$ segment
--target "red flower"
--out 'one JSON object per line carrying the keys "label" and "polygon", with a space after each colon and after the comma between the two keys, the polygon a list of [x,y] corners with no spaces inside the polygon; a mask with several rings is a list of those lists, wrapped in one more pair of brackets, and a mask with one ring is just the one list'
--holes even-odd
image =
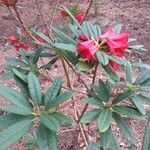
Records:
{"label": "red flower", "polygon": [[17,38],[15,36],[11,36],[8,38],[8,42],[12,45],[16,43],[17,42],[18,42]]}
{"label": "red flower", "polygon": [[[113,55],[120,57],[122,57],[123,56],[125,51],[128,47],[128,33],[124,32],[125,33],[121,33],[119,34],[115,32],[110,28],[105,34],[101,35],[99,39],[101,40],[99,41],[101,41],[105,40],[108,46],[108,54]],[[119,68],[119,65],[114,62],[110,61],[110,63],[109,63],[112,67],[113,68],[116,70]]]}
{"label": "red flower", "polygon": [[82,42],[78,44],[77,49],[79,53],[80,53],[83,58],[88,58],[90,60],[95,60],[96,58],[95,59],[95,54],[98,50],[99,48],[96,46],[94,41],[92,40],[89,40]]}
{"label": "red flower", "polygon": [[19,42],[15,45],[14,46],[18,52],[20,48],[25,49],[27,52],[29,50],[29,46],[26,44]]}
{"label": "red flower", "polygon": [[85,15],[83,12],[80,12],[76,14],[75,17],[79,23],[82,23],[84,21]]}
{"label": "red flower", "polygon": [[62,17],[68,17],[70,15],[65,11],[63,9],[60,13]]}

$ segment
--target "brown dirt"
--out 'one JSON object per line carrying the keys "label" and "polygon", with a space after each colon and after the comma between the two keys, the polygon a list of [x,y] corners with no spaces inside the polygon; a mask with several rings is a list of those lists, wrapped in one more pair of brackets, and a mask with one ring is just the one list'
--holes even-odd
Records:
{"label": "brown dirt", "polygon": [[[137,38],[139,42],[145,45],[148,50],[150,47],[149,43],[150,39],[150,0],[132,0],[128,1],[124,0],[101,0],[99,13],[96,17],[93,13],[94,9],[91,10],[88,17],[92,22],[96,22],[106,27],[112,25],[113,25],[117,22],[124,24],[124,28],[128,30],[131,34],[131,37]],[[78,143],[79,137],[79,129],[76,125],[68,129],[63,128],[58,135],[59,143],[59,150],[84,150]],[[43,25],[43,20],[41,20],[35,1],[28,0],[24,1],[25,0],[19,0],[19,11],[25,23],[28,27],[36,25]],[[14,30],[16,26],[20,26],[19,22],[15,20],[13,16],[9,12],[6,8],[0,6],[0,45],[4,44],[6,38],[9,36],[14,34]],[[41,12],[45,21],[49,24],[51,22],[51,18],[53,11],[52,7],[54,6],[55,1],[49,0],[39,0]],[[137,142],[137,150],[141,150],[141,145],[143,137],[143,132],[145,125],[145,121],[137,122],[139,121],[128,120],[129,124],[131,125],[136,136]],[[16,54],[13,48],[11,51],[5,52],[0,52],[0,74],[3,73],[2,67],[6,58]],[[116,134],[122,146],[122,150],[128,150],[128,145],[122,134],[120,134],[119,130],[116,126],[116,124],[111,124],[114,128]],[[62,75],[64,78],[65,83],[65,75],[61,73],[63,72],[63,68],[61,66],[59,61],[58,64],[49,71],[51,77],[54,78],[55,76]],[[85,90],[83,87],[77,79],[71,71],[71,76],[73,87],[78,90]],[[97,131],[94,124],[90,124],[88,128],[90,132],[89,137],[94,142],[97,135]],[[24,150],[24,139],[11,147],[10,150]],[[62,24],[63,19],[59,16],[59,12],[55,14],[54,24],[58,26]],[[63,112],[71,116],[72,114],[74,117],[74,114],[71,104],[63,109]],[[79,100],[84,97],[81,93],[74,99],[77,101],[79,110],[82,110],[83,105]],[[0,81],[2,83],[10,86],[16,88],[16,86],[13,80],[9,81]],[[75,0],[74,2],[80,3],[83,8],[87,7],[87,0]],[[69,5],[72,1],[60,0],[61,4],[65,5]],[[42,81],[42,86],[43,90],[50,84],[46,81]],[[148,62],[150,53],[148,52],[143,58],[143,60]],[[87,83],[91,83],[91,79],[89,79],[86,75],[82,74],[82,75]],[[6,105],[5,101],[0,100],[0,105]],[[105,74],[102,73],[100,76],[104,78]],[[122,70],[120,70],[120,74],[122,74]],[[96,77],[99,78],[99,73]]]}

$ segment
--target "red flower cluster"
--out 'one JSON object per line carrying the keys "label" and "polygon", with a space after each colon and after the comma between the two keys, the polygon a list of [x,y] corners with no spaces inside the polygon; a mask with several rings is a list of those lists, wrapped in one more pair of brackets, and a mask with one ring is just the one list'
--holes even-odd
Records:
{"label": "red flower cluster", "polygon": [[[85,13],[81,12],[79,12],[75,14],[75,17],[78,22],[81,23],[83,22],[85,17]],[[69,19],[69,14],[65,11],[64,10],[60,12],[61,16],[64,17],[68,17]]]}
{"label": "red flower cluster", "polygon": [[[105,41],[107,45],[108,49],[107,47],[106,52],[110,55],[114,55],[119,57],[123,57],[125,51],[128,47],[128,33],[124,32],[119,34],[115,32],[111,29],[110,28],[107,32],[99,37],[99,43],[103,41]],[[88,40],[84,35],[80,35],[79,38],[81,40],[78,44],[77,49],[79,53],[80,53],[83,58],[86,58],[90,60],[95,60],[95,53],[102,48],[98,46],[95,41],[90,38]],[[115,70],[117,70],[119,67],[120,66],[116,63],[112,61],[109,62],[109,63],[111,67]]]}
{"label": "red flower cluster", "polygon": [[15,47],[16,51],[19,51],[20,48],[22,48],[26,50],[27,52],[29,50],[29,46],[26,44],[19,41],[16,37],[12,36],[8,38],[8,42]]}

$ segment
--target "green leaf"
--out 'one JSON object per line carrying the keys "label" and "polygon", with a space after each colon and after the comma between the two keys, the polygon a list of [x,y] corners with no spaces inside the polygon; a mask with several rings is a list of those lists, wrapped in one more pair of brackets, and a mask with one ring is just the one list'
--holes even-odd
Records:
{"label": "green leaf", "polygon": [[117,139],[114,133],[112,131],[112,140],[110,144],[110,149],[108,150],[120,150],[120,147]]}
{"label": "green leaf", "polygon": [[11,73],[5,73],[7,74],[0,75],[0,80],[6,80],[12,78],[13,78],[14,74],[15,73],[9,72]]}
{"label": "green leaf", "polygon": [[72,32],[75,36],[76,37],[80,36],[79,35],[77,27],[71,24],[69,24],[69,27]]}
{"label": "green leaf", "polygon": [[50,114],[44,114],[40,116],[40,119],[43,124],[48,128],[53,131],[57,131],[56,132],[60,129],[60,126],[59,121]]}
{"label": "green leaf", "polygon": [[82,123],[89,123],[94,120],[98,118],[100,114],[101,110],[100,112],[100,109],[97,109],[90,111],[84,114],[81,120]]}
{"label": "green leaf", "polygon": [[20,107],[13,105],[9,105],[11,106],[0,106],[0,110],[1,109],[5,111],[10,112],[14,114],[25,115],[26,116],[27,115],[31,115],[32,114],[32,110],[24,106],[25,107]]}
{"label": "green leaf", "polygon": [[40,125],[36,134],[37,138],[37,142],[39,150],[57,150],[57,144],[56,133],[50,130],[44,126],[42,125]]}
{"label": "green leaf", "polygon": [[125,91],[125,92],[120,94],[115,98],[111,101],[113,102],[111,103],[116,104],[126,99],[131,97],[135,92],[131,90],[129,90]]}
{"label": "green leaf", "polygon": [[60,104],[61,104],[65,101],[72,97],[74,92],[70,91],[67,91],[59,95],[55,98],[48,102],[50,103],[47,104],[47,108],[50,109],[55,107],[59,105]]}
{"label": "green leaf", "polygon": [[99,63],[102,65],[106,66],[107,65],[109,61],[108,56],[105,52],[99,51],[96,52],[96,57]]}
{"label": "green leaf", "polygon": [[98,25],[94,25],[93,31],[94,33],[95,39],[98,39],[99,37],[102,33],[102,32],[99,26]]}
{"label": "green leaf", "polygon": [[30,119],[25,119],[27,120],[23,120],[16,123],[11,126],[10,126],[5,130],[0,133],[0,148],[1,150],[5,150],[10,146],[15,143],[26,134],[31,127],[32,123],[32,120]]}
{"label": "green leaf", "polygon": [[145,70],[139,74],[138,78],[136,79],[135,84],[142,84],[145,80],[150,79],[150,69],[147,69]]}
{"label": "green leaf", "polygon": [[144,137],[143,141],[142,150],[149,150],[150,148],[150,118],[147,123],[147,125],[145,129]]}
{"label": "green leaf", "polygon": [[27,83],[27,75],[26,75],[19,71],[15,69],[13,69],[14,75],[15,75],[26,83]]}
{"label": "green leaf", "polygon": [[140,86],[140,91],[143,91],[150,92],[150,86]]}
{"label": "green leaf", "polygon": [[150,95],[149,94],[144,92],[140,92],[138,96],[141,100],[147,102],[145,103],[150,103]]}
{"label": "green leaf", "polygon": [[55,113],[51,114],[51,115],[58,120],[60,124],[68,126],[72,125],[73,121],[74,123],[73,119],[70,118],[60,113]]}
{"label": "green leaf", "polygon": [[26,136],[27,140],[25,145],[25,149],[28,150],[35,150],[35,149],[37,146],[37,138],[35,132],[31,133],[34,135],[28,135]]}
{"label": "green leaf", "polygon": [[15,80],[17,84],[20,88],[22,91],[24,95],[25,93],[25,96],[30,97],[29,89],[28,88],[28,84],[26,83],[18,77],[15,75],[14,76],[14,80]]}
{"label": "green leaf", "polygon": [[15,58],[7,58],[6,61],[6,65],[14,66],[18,67],[19,66],[24,67],[28,67],[27,63],[26,63],[23,61],[19,59]]}
{"label": "green leaf", "polygon": [[111,123],[112,113],[111,111],[107,109],[103,109],[100,114],[98,118],[98,127],[101,133],[102,132],[103,133],[104,132],[108,129]]}
{"label": "green leaf", "polygon": [[7,99],[8,101],[18,106],[22,107],[26,106],[30,108],[31,106],[28,100],[20,93],[16,90],[14,89],[12,89],[8,87],[6,87],[2,85],[0,85],[0,95]]}
{"label": "green leaf", "polygon": [[27,119],[27,118],[28,117],[19,115],[13,114],[7,114],[3,115],[0,115],[0,129],[4,129],[7,128],[12,125],[22,120]]}
{"label": "green leaf", "polygon": [[105,132],[100,134],[100,138],[99,139],[100,146],[102,149],[107,150],[110,148],[110,144],[112,140],[112,134],[111,127],[109,127]]}
{"label": "green leaf", "polygon": [[102,101],[107,102],[109,99],[109,93],[107,88],[105,84],[102,80],[99,80],[99,84],[98,85],[94,85],[93,88],[93,89],[98,95],[98,96]]}
{"label": "green leaf", "polygon": [[87,150],[99,150],[99,149],[98,145],[91,143],[87,146]]}
{"label": "green leaf", "polygon": [[112,29],[119,34],[121,32],[122,28],[122,24],[119,24],[115,25],[116,26]]}
{"label": "green leaf", "polygon": [[83,72],[87,72],[88,71],[94,67],[94,63],[91,63],[79,61],[76,65],[76,66],[79,70]]}
{"label": "green leaf", "polygon": [[42,66],[38,69],[42,69],[47,70],[51,68],[55,63],[58,59],[58,57],[54,57],[56,58],[53,58],[50,62],[45,65]]}
{"label": "green leaf", "polygon": [[138,96],[134,96],[130,98],[130,100],[133,104],[139,111],[142,115],[145,115],[146,113],[146,111],[141,101],[141,100]]}
{"label": "green leaf", "polygon": [[114,111],[120,114],[127,116],[127,117],[139,120],[143,120],[144,118],[144,117],[138,110],[133,107],[125,106],[114,106],[113,109]]}
{"label": "green leaf", "polygon": [[[47,36],[40,32],[39,32],[32,28],[31,31],[33,32],[44,40],[51,45],[53,45],[53,43]],[[33,36],[34,40],[35,40],[39,42],[40,43],[43,43],[41,42],[40,42],[35,38]]]}
{"label": "green leaf", "polygon": [[94,105],[99,106],[102,104],[102,103],[103,102],[98,99],[96,99],[92,97],[93,98],[88,97],[84,99],[83,102],[85,103]]}
{"label": "green leaf", "polygon": [[127,61],[126,74],[126,80],[130,83],[132,83],[132,67],[130,62],[128,61]]}
{"label": "green leaf", "polygon": [[53,27],[52,26],[52,31],[54,31],[57,36],[61,38],[66,42],[71,44],[76,45],[76,41],[63,32]]}
{"label": "green leaf", "polygon": [[87,36],[87,35],[84,30],[83,28],[72,14],[67,8],[63,6],[63,9],[68,13],[71,18],[82,32],[83,34]]}
{"label": "green leaf", "polygon": [[41,104],[42,99],[42,95],[41,90],[40,83],[35,75],[31,72],[28,74],[28,83],[30,94],[32,98],[33,101],[37,106]]}
{"label": "green leaf", "polygon": [[70,44],[59,43],[55,43],[55,45],[54,45],[56,48],[66,50],[71,52],[75,52],[76,50],[76,45]]}
{"label": "green leaf", "polygon": [[134,49],[139,50],[145,46],[143,45],[131,45],[133,46],[129,46],[129,49]]}
{"label": "green leaf", "polygon": [[113,117],[115,120],[120,129],[123,133],[127,140],[133,144],[136,145],[136,140],[131,128],[130,127],[122,117],[116,113],[113,113]]}
{"label": "green leaf", "polygon": [[109,65],[105,65],[107,66],[102,66],[106,72],[110,77],[110,79],[114,80],[112,81],[118,82],[119,81],[119,77],[113,70]]}
{"label": "green leaf", "polygon": [[48,103],[49,103],[57,96],[61,89],[62,83],[62,78],[60,77],[58,77],[53,81],[52,86],[49,87],[46,93],[44,99],[46,107]]}
{"label": "green leaf", "polygon": [[121,58],[117,56],[108,56],[111,61],[116,62],[116,63],[126,67],[127,65],[127,61],[122,58]]}
{"label": "green leaf", "polygon": [[150,69],[150,65],[148,64],[147,64],[140,62],[132,62],[132,66],[134,67],[143,68]]}

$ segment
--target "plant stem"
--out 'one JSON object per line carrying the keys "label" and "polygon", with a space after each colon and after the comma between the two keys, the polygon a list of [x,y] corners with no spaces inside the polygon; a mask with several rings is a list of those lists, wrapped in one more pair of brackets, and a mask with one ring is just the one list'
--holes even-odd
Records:
{"label": "plant stem", "polygon": [[65,74],[67,79],[67,85],[71,90],[72,88],[70,78],[65,64],[64,60],[62,56],[60,56],[60,59],[62,63],[62,65],[64,69]]}
{"label": "plant stem", "polygon": [[[81,119],[88,108],[89,104],[86,104],[82,112],[81,113],[79,118],[77,122],[79,123],[81,120]],[[96,63],[94,72],[92,84],[94,84],[95,83],[96,75],[98,67],[98,63]]]}

